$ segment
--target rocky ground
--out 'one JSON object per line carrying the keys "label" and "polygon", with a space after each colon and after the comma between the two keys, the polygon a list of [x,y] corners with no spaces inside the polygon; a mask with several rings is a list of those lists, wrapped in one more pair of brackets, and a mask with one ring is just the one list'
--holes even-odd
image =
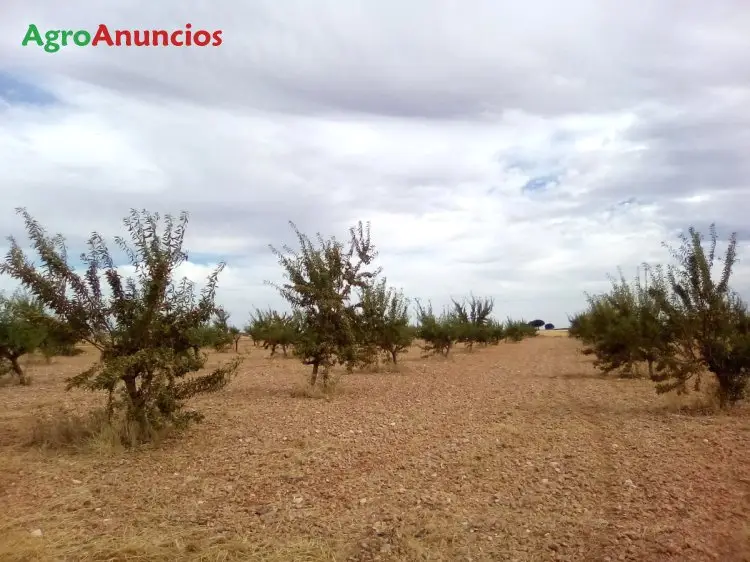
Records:
{"label": "rocky ground", "polygon": [[[267,359],[267,353],[242,343],[247,357],[236,380],[221,392],[194,401],[207,419],[185,435],[170,438],[157,447],[127,453],[97,449],[76,453],[23,446],[35,421],[64,409],[82,411],[101,402],[101,396],[64,391],[64,378],[92,361],[93,354],[31,364],[32,387],[0,387],[0,507],[0,560],[223,560],[309,561],[316,560],[422,560],[439,561],[530,560],[750,561],[750,416],[747,407],[728,413],[680,409],[696,401],[656,395],[651,383],[597,376],[572,339],[546,336],[469,353],[459,349],[451,359],[420,359],[418,349],[408,353],[399,372],[348,374],[331,400],[308,397],[299,392],[307,369],[292,359]],[[232,354],[215,354],[213,363]]]}

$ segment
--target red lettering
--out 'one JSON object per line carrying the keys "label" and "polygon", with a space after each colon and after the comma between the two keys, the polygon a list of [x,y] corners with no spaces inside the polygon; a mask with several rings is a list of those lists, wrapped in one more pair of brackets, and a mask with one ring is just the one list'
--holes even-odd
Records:
{"label": "red lettering", "polygon": [[179,37],[183,34],[183,31],[179,30],[174,32],[171,35],[171,44],[174,46],[183,46],[184,43],[180,40],[179,41]]}
{"label": "red lettering", "polygon": [[212,46],[217,46],[217,47],[221,45],[223,41],[221,36],[222,34],[222,30],[218,30],[213,33],[213,40]]}
{"label": "red lettering", "polygon": [[137,30],[133,32],[133,42],[135,46],[150,46],[150,32],[146,31]]}
{"label": "red lettering", "polygon": [[130,31],[126,30],[115,30],[115,42],[117,46],[122,46],[123,42],[124,37],[124,42],[126,46],[132,46],[132,39]]}
{"label": "red lettering", "polygon": [[201,47],[207,46],[211,41],[211,35],[208,31],[202,30],[197,30],[193,36],[193,40],[195,45]]}
{"label": "red lettering", "polygon": [[162,46],[166,47],[170,45],[169,40],[170,38],[168,32],[164,30],[153,30],[152,41],[152,46],[159,46],[159,38],[163,39],[162,40]]}
{"label": "red lettering", "polygon": [[189,30],[192,28],[192,24],[188,23],[185,26],[186,30],[185,35],[186,33],[186,39],[185,44],[188,46],[192,46],[192,32]]}
{"label": "red lettering", "polygon": [[91,43],[92,46],[97,46],[100,40],[101,41],[105,42],[108,46],[113,47],[114,43],[110,33],[106,25],[104,24],[100,24],[97,29],[97,31]]}

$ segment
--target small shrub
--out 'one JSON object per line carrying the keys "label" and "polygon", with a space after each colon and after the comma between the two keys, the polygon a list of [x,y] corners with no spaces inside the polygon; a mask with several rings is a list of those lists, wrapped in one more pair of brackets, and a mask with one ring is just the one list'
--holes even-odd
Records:
{"label": "small shrub", "polygon": [[214,319],[212,324],[213,334],[213,340],[212,345],[215,351],[220,352],[226,352],[231,348],[234,342],[234,336],[232,333],[228,322],[230,315],[227,311],[218,306],[214,313]]}
{"label": "small shrub", "polygon": [[[647,364],[649,376],[653,378],[659,366],[656,361],[658,350],[666,346],[669,336],[658,315],[654,299],[641,283],[639,275],[631,285],[621,275],[619,281],[612,279],[612,288],[610,292],[595,296],[587,296],[589,307],[585,312],[571,319],[570,335],[579,339],[584,343],[583,354],[595,356],[594,366],[607,374],[615,372],[624,377],[640,377],[640,364]],[[661,284],[661,280],[654,277],[653,283]]]}
{"label": "small shrub", "polygon": [[508,318],[504,325],[503,334],[506,341],[517,343],[524,339],[537,336],[537,329],[529,323],[523,320],[513,320],[512,318]]}
{"label": "small shrub", "polygon": [[16,375],[20,384],[27,385],[30,381],[20,365],[19,360],[24,355],[34,353],[50,337],[44,322],[45,314],[41,303],[30,296],[22,293],[17,293],[9,298],[0,293],[0,355],[3,365],[0,369],[0,375],[11,373]]}
{"label": "small shrub", "polygon": [[256,345],[260,345],[265,349],[270,349],[272,358],[276,354],[277,348],[281,348],[284,357],[286,357],[289,348],[293,347],[299,336],[302,319],[300,313],[282,313],[272,310],[262,311],[257,309],[255,314],[251,316],[250,322],[245,329],[251,336]]}
{"label": "small shrub", "polygon": [[459,303],[453,300],[454,310],[453,312],[456,320],[457,337],[457,341],[465,344],[468,350],[472,350],[474,345],[478,343],[486,344],[492,342],[494,334],[492,320],[490,316],[494,307],[494,301],[490,298],[477,298],[472,295],[467,302]]}
{"label": "small shrub", "polygon": [[445,311],[439,316],[435,315],[430,302],[425,309],[417,300],[417,337],[421,339],[426,343],[421,347],[425,356],[437,354],[447,357],[460,336],[460,321],[455,314]]}
{"label": "small shrub", "polygon": [[395,366],[399,354],[406,352],[411,345],[415,337],[415,331],[409,324],[408,310],[409,302],[402,293],[387,287],[387,279],[383,279],[378,282],[369,284],[361,290],[360,305],[356,316],[358,329],[359,360],[362,365],[377,365],[378,354],[382,352]]}
{"label": "small shrub", "polygon": [[229,329],[229,333],[231,337],[233,346],[236,353],[239,353],[239,342],[242,336],[242,332],[239,328],[235,326],[231,326]]}

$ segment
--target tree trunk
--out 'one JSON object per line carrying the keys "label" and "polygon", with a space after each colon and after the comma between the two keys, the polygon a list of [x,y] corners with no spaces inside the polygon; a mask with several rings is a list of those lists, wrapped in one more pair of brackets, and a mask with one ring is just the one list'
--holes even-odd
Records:
{"label": "tree trunk", "polygon": [[319,368],[319,363],[317,362],[313,362],[313,369],[310,378],[310,386],[315,386],[317,379],[318,372]]}
{"label": "tree trunk", "polygon": [[28,380],[25,375],[18,361],[18,357],[13,356],[9,358],[13,370],[19,378],[19,383],[22,385],[28,385]]}
{"label": "tree trunk", "polygon": [[393,363],[395,366],[397,363],[397,351],[394,349],[395,350],[391,350],[391,355]]}
{"label": "tree trunk", "polygon": [[725,409],[729,401],[729,394],[728,389],[724,383],[721,377],[717,377],[719,384],[718,395],[719,401],[719,405],[721,409]]}
{"label": "tree trunk", "polygon": [[136,381],[136,375],[128,375],[122,378],[125,384],[127,394],[130,400],[130,413],[140,426],[141,431],[147,431],[150,425],[150,424],[146,411],[144,398],[142,392],[138,389]]}
{"label": "tree trunk", "polygon": [[742,380],[732,374],[723,373],[715,375],[719,384],[718,394],[720,402],[720,406],[722,409],[733,405],[737,400],[741,398],[745,384]]}
{"label": "tree trunk", "polygon": [[138,392],[136,383],[135,376],[130,375],[123,378],[128,396],[131,402],[136,410],[140,409],[140,397]]}

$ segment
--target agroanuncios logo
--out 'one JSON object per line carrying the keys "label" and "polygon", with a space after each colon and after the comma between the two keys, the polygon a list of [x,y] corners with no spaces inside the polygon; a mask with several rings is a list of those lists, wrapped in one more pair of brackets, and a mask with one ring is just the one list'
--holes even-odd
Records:
{"label": "agroanuncios logo", "polygon": [[192,24],[186,23],[184,29],[168,30],[160,29],[142,30],[122,29],[110,30],[106,24],[100,24],[94,32],[82,29],[76,30],[51,29],[41,33],[36,24],[30,24],[20,45],[25,47],[31,44],[41,47],[48,53],[58,52],[62,47],[72,46],[83,47],[91,46],[126,47],[203,47],[209,46],[218,47],[223,43],[222,30],[208,31],[204,29],[192,30]]}

